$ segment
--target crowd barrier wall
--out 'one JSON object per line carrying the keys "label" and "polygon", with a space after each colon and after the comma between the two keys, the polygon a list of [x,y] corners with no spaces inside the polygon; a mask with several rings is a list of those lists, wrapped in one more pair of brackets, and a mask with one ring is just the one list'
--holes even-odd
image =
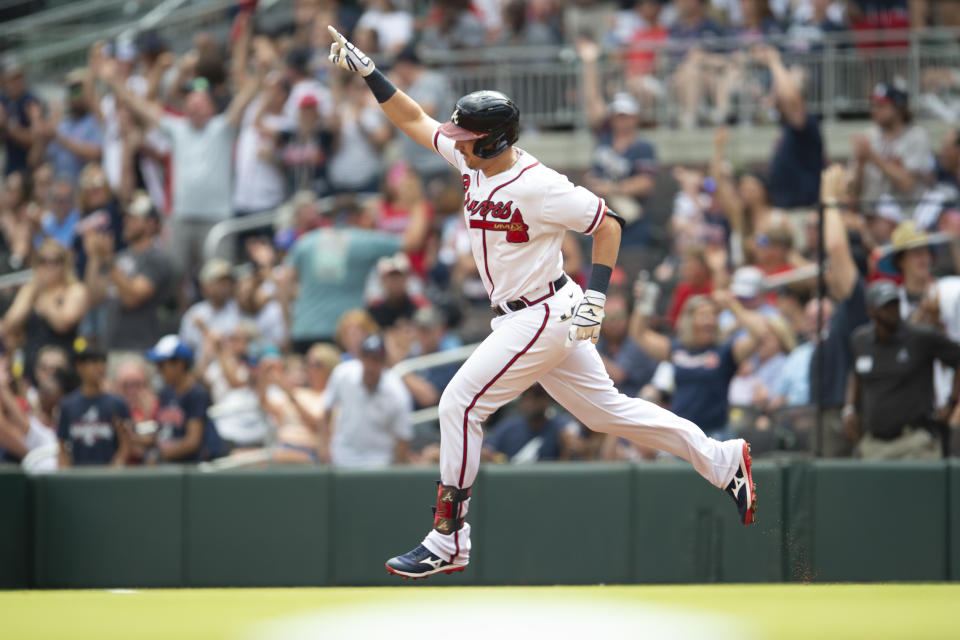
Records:
{"label": "crowd barrier wall", "polygon": [[[549,463],[526,466],[484,466],[474,486],[469,519],[474,534],[470,570],[434,579],[441,584],[670,583],[812,581],[936,581],[960,579],[960,461],[920,463],[866,463],[854,461],[760,462],[754,465],[761,506],[758,527],[742,528],[729,498],[706,483],[686,464],[584,464]],[[415,546],[429,528],[435,495],[436,470],[399,467],[376,471],[293,468],[208,473],[177,467],[127,470],[80,470],[50,475],[25,476],[17,472],[0,472],[0,588],[73,588],[358,585],[398,584],[383,568],[384,559]]]}

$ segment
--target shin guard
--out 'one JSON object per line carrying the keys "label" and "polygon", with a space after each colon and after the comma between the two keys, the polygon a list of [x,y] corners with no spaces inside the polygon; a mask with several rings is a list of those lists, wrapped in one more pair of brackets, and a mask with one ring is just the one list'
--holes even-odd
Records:
{"label": "shin guard", "polygon": [[460,516],[461,504],[470,497],[471,491],[470,487],[461,489],[454,486],[444,485],[438,482],[438,489],[437,504],[434,510],[434,521],[433,528],[441,534],[451,534],[461,529],[466,519]]}

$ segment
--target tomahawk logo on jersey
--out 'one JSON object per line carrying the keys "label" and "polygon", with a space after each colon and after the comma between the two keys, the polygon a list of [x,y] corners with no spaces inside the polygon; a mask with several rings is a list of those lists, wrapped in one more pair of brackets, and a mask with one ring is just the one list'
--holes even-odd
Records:
{"label": "tomahawk logo on jersey", "polygon": [[606,207],[603,200],[586,189],[575,185],[563,175],[543,165],[533,156],[516,147],[518,159],[510,169],[487,179],[482,171],[468,169],[461,153],[455,149],[456,142],[440,133],[439,127],[433,136],[434,148],[461,173],[464,191],[464,218],[471,237],[471,247],[486,289],[494,305],[524,297],[534,299],[548,292],[548,286],[562,274],[561,244],[566,230],[592,234],[599,225]]}

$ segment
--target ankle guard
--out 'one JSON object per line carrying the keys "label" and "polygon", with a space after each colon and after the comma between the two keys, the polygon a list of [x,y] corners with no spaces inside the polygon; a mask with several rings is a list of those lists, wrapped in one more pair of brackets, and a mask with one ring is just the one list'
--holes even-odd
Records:
{"label": "ankle guard", "polygon": [[461,503],[470,498],[471,488],[460,489],[454,486],[444,485],[438,481],[438,488],[437,505],[434,509],[434,521],[433,528],[442,534],[450,534],[462,528],[465,521],[465,517],[459,517]]}

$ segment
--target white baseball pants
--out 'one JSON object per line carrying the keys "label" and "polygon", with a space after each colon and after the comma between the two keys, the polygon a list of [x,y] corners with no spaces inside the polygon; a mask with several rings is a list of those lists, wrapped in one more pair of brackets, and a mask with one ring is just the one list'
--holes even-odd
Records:
{"label": "white baseball pants", "polygon": [[[708,437],[694,424],[650,402],[620,394],[615,388],[594,345],[586,340],[569,347],[565,345],[569,322],[560,320],[582,296],[580,288],[572,281],[543,303],[493,319],[491,333],[466,361],[445,389],[439,404],[439,417],[441,432],[441,484],[465,488],[473,485],[479,466],[482,442],[482,424],[489,415],[537,382],[561,405],[588,428],[627,439],[639,445],[659,449],[690,461],[699,474],[716,487],[723,488],[731,481],[741,458],[742,440],[718,441]],[[458,564],[468,563],[470,548],[470,526],[467,522],[460,531],[446,535],[432,529],[422,542],[431,552]],[[463,503],[459,516],[466,516],[469,504],[469,499]]]}

